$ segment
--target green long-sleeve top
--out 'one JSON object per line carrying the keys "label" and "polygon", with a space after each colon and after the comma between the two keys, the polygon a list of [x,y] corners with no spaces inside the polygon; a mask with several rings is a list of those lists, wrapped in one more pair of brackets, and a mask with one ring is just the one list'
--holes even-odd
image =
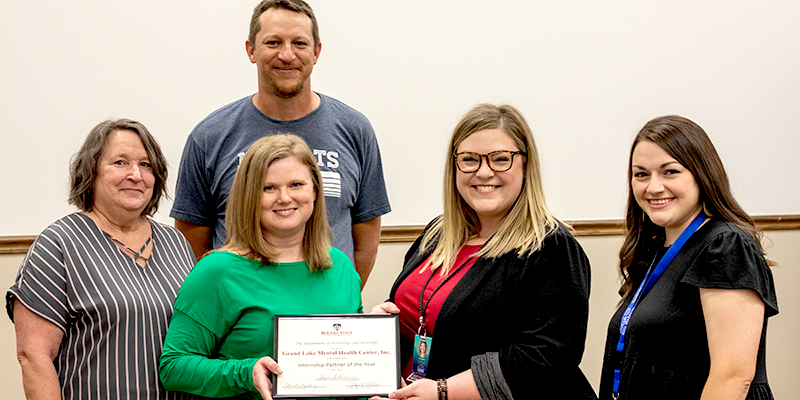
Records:
{"label": "green long-sleeve top", "polygon": [[305,262],[263,264],[229,252],[217,251],[200,260],[186,278],[179,291],[160,361],[160,377],[165,388],[216,398],[261,398],[252,383],[252,370],[257,360],[264,356],[273,356],[273,316],[284,314],[338,314],[363,312],[360,291],[360,278],[347,256],[338,249],[332,248],[330,253],[334,264],[330,269],[310,272]]}

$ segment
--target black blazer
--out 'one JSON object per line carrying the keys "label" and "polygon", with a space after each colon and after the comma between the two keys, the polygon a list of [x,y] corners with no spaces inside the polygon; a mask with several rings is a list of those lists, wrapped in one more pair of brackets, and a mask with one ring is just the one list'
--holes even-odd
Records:
{"label": "black blazer", "polygon": [[[553,395],[563,399],[596,399],[594,392],[579,367],[584,349],[587,325],[590,282],[589,262],[580,245],[565,227],[561,226],[546,237],[540,250],[520,258],[515,251],[494,259],[479,258],[459,282],[445,300],[436,321],[435,346],[430,354],[427,378],[446,378],[470,369],[472,356],[498,352],[502,376],[495,379],[504,379],[517,399],[530,399]],[[407,252],[403,270],[391,289],[390,301],[394,301],[396,291],[400,283],[429,256],[430,252],[419,253],[422,234]],[[406,339],[401,342],[401,356],[404,363],[411,356],[413,342]]]}

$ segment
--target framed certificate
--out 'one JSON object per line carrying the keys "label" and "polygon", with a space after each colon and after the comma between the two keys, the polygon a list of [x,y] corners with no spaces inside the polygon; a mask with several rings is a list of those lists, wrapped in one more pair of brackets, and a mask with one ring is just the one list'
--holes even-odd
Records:
{"label": "framed certificate", "polygon": [[367,397],[377,395],[386,397],[391,392],[401,387],[400,374],[399,318],[392,314],[345,314],[341,315],[275,315],[274,358],[284,372],[280,376],[272,375],[272,393],[274,398],[335,397]]}

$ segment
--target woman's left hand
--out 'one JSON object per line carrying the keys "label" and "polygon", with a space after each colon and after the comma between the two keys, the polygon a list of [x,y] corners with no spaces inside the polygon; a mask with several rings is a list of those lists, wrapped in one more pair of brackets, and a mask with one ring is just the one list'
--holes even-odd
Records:
{"label": "woman's left hand", "polygon": [[[414,382],[409,385],[390,393],[388,399],[426,400],[438,400],[438,395],[437,382],[430,379],[421,379]],[[381,399],[385,400],[387,398],[373,397],[369,400],[376,400]]]}
{"label": "woman's left hand", "polygon": [[254,366],[252,374],[253,384],[264,400],[272,400],[272,385],[268,375],[271,373],[278,375],[282,374],[282,370],[274,360],[270,357],[265,356],[258,360]]}
{"label": "woman's left hand", "polygon": [[377,305],[372,308],[370,312],[372,314],[399,314],[400,310],[394,303],[388,301]]}

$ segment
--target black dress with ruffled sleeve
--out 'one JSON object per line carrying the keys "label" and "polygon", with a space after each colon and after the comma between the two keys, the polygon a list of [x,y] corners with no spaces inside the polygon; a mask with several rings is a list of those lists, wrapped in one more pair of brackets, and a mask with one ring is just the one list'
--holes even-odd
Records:
{"label": "black dress with ruffled sleeve", "polygon": [[656,399],[699,399],[709,373],[710,361],[705,322],[698,288],[749,289],[757,293],[765,303],[765,314],[758,354],[756,372],[746,399],[773,399],[767,379],[765,357],[767,319],[779,313],[772,274],[765,259],[749,234],[732,224],[717,220],[710,220],[689,239],[652,288],[641,299],[632,316],[627,329],[624,349],[621,355],[616,351],[621,318],[630,301],[631,296],[620,306],[609,324],[600,388],[600,399],[611,399],[615,368],[622,371],[619,392],[619,400]]}

